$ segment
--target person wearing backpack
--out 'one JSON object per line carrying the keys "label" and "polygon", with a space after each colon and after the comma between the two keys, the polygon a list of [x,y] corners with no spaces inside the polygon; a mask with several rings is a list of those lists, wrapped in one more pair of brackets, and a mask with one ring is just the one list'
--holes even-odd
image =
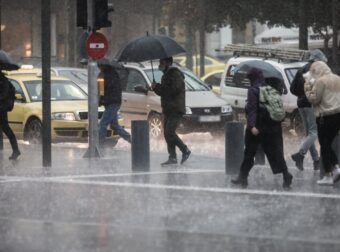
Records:
{"label": "person wearing backpack", "polygon": [[312,51],[308,63],[300,69],[299,69],[292,82],[290,88],[291,93],[297,97],[297,103],[298,109],[304,128],[305,136],[299,148],[298,152],[294,153],[291,157],[300,171],[304,170],[303,163],[305,155],[309,151],[311,155],[313,162],[313,167],[315,171],[319,169],[320,163],[319,158],[319,154],[315,146],[315,142],[317,138],[317,129],[316,120],[313,109],[311,104],[308,100],[305,94],[304,89],[304,85],[305,81],[304,74],[308,73],[309,70],[313,62],[319,61],[328,62],[326,57],[321,50],[317,49]]}
{"label": "person wearing backpack", "polygon": [[10,82],[4,74],[0,70],[0,127],[5,134],[9,140],[12,148],[12,155],[8,158],[11,160],[15,160],[21,155],[18,145],[16,137],[9,125],[7,113],[12,110],[14,106],[15,96],[15,89],[11,82]]}
{"label": "person wearing backpack", "polygon": [[337,157],[332,148],[332,144],[340,129],[340,77],[332,72],[325,62],[319,61],[312,64],[310,70],[311,78],[305,84],[305,90],[306,96],[313,106],[314,111],[316,118],[319,143],[320,143],[320,150],[325,174],[323,178],[317,181],[317,184],[322,185],[327,185],[331,186],[340,179],[340,169]]}
{"label": "person wearing backpack", "polygon": [[120,108],[122,100],[122,89],[119,75],[118,73],[108,60],[104,58],[97,63],[101,71],[99,76],[104,79],[104,94],[100,98],[99,105],[104,105],[105,109],[99,124],[99,142],[101,145],[105,142],[105,138],[107,133],[107,129],[108,125],[120,136],[125,140],[131,144],[131,136],[123,127],[119,125],[118,120],[118,112]]}
{"label": "person wearing backpack", "polygon": [[[292,182],[293,176],[288,172],[288,168],[284,159],[282,131],[281,124],[282,117],[277,118],[273,115],[276,120],[272,119],[270,113],[265,106],[271,106],[268,104],[276,99],[273,97],[267,97],[272,93],[282,94],[282,87],[279,80],[272,79],[265,82],[262,71],[256,68],[252,68],[248,72],[247,76],[250,81],[251,86],[248,90],[246,107],[247,125],[245,133],[245,143],[244,158],[237,178],[233,179],[231,183],[245,187],[248,185],[248,179],[249,173],[254,164],[254,158],[256,154],[258,146],[261,145],[268,160],[273,173],[276,174],[283,173],[283,188],[289,188]],[[264,93],[266,92],[264,89],[270,90],[266,98]],[[267,87],[269,83],[272,87]],[[275,92],[271,89],[274,89],[277,88]],[[271,111],[275,111],[274,107]],[[262,102],[259,101],[261,97]]]}

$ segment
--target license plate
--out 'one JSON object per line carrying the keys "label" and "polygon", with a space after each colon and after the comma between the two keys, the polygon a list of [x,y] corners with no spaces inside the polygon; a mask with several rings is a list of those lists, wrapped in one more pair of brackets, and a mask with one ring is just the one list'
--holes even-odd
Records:
{"label": "license plate", "polygon": [[200,122],[219,122],[221,121],[221,117],[219,116],[200,116],[199,119]]}

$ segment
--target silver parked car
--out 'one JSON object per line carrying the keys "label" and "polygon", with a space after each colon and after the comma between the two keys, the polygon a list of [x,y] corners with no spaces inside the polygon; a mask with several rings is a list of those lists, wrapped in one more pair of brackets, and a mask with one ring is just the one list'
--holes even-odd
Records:
{"label": "silver parked car", "polygon": [[[178,133],[205,132],[209,132],[213,135],[219,135],[224,129],[225,122],[233,120],[233,115],[231,106],[222,99],[217,96],[210,88],[188,69],[180,67],[185,77],[186,91],[186,113],[181,123],[178,128]],[[149,63],[145,64],[140,63],[138,64],[125,64],[128,74],[126,86],[123,87],[123,99],[121,108],[121,112],[124,119],[125,126],[130,127],[132,120],[149,120],[150,132],[152,137],[157,138],[163,136],[163,122],[160,98],[150,89],[153,78],[151,66]],[[160,82],[163,74],[160,70],[154,69],[155,82]]]}

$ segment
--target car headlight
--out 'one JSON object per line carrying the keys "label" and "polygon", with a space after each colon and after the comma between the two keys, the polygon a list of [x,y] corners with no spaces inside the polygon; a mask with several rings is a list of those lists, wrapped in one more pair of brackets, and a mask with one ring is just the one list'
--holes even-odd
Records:
{"label": "car headlight", "polygon": [[225,105],[221,107],[221,113],[231,113],[232,111],[232,107],[229,105]]}
{"label": "car headlight", "polygon": [[51,119],[54,120],[63,120],[72,121],[76,120],[75,117],[74,113],[69,112],[65,112],[61,113],[57,112],[58,113],[52,113],[51,115]]}
{"label": "car headlight", "polygon": [[186,114],[189,114],[187,115],[192,114],[192,111],[190,107],[186,107]]}

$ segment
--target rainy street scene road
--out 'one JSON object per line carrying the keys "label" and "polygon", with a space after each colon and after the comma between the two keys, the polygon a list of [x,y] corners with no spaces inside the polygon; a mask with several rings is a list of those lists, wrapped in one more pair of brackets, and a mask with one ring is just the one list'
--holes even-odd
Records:
{"label": "rainy street scene road", "polygon": [[42,0],[0,0],[0,252],[274,252],[340,252],[340,18],[340,1],[332,0],[237,0]]}

